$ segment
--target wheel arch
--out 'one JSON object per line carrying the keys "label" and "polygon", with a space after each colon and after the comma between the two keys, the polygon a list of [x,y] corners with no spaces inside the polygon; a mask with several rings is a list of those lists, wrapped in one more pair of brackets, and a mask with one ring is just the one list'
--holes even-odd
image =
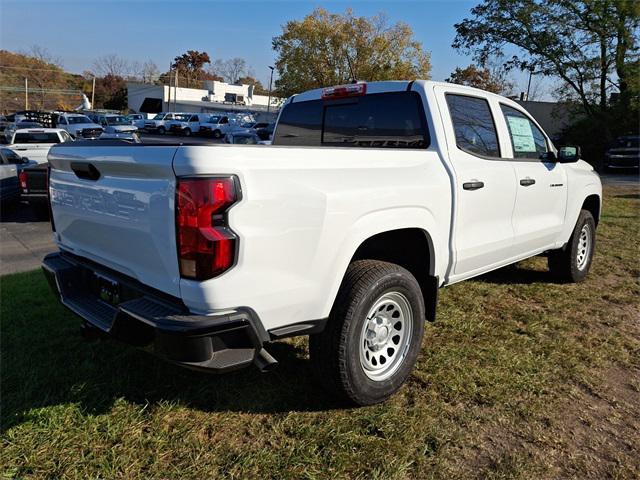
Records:
{"label": "wheel arch", "polygon": [[[425,306],[426,315],[428,320],[435,320],[435,315],[437,300],[437,293],[439,286],[439,279],[434,275],[435,269],[435,251],[432,237],[425,229],[410,227],[381,232],[371,236],[362,241],[351,258],[350,263],[357,260],[379,260],[399,265],[409,271],[416,279],[420,286]],[[400,244],[403,248],[397,248]]]}
{"label": "wheel arch", "polygon": [[586,210],[590,212],[594,219],[596,227],[599,222],[601,211],[601,199],[599,195],[595,194],[591,194],[586,197],[582,204],[581,210]]}

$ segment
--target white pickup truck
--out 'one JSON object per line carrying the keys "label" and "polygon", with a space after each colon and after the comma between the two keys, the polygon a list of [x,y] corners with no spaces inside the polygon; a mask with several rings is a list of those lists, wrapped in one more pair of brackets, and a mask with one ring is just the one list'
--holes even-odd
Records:
{"label": "white pickup truck", "polygon": [[500,96],[464,86],[426,81],[357,83],[310,91],[289,98],[281,110],[271,146],[199,145],[64,144],[50,150],[50,191],[55,239],[61,251],[44,258],[43,269],[63,303],[93,327],[184,366],[218,372],[253,364],[265,370],[276,363],[266,350],[270,341],[290,336],[310,335],[310,356],[321,381],[346,400],[362,405],[383,401],[396,391],[410,374],[420,350],[425,320],[434,320],[438,289],[535,255],[548,255],[550,272],[568,281],[582,281],[590,268],[601,209],[601,185],[599,177],[573,146],[557,150],[535,120],[520,105]]}
{"label": "white pickup truck", "polygon": [[22,157],[25,157],[38,163],[46,163],[48,154],[52,146],[60,143],[73,142],[73,139],[65,130],[57,128],[30,128],[26,129],[20,129],[15,131],[10,138],[8,147]]}

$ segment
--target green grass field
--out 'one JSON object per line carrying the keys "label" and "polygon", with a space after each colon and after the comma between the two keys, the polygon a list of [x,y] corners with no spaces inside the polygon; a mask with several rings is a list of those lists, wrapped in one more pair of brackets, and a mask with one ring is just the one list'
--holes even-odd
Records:
{"label": "green grass field", "polygon": [[1,415],[0,474],[8,478],[138,478],[153,479],[218,478],[363,479],[448,478],[638,478],[640,474],[640,248],[640,202],[637,188],[607,188],[594,265],[586,282],[574,285],[555,284],[546,271],[546,259],[538,258],[441,290],[438,321],[427,325],[419,364],[404,388],[384,405],[348,410],[330,400],[312,381],[305,339],[278,342],[269,349],[281,364],[273,373],[261,374],[253,368],[218,377],[184,370],[112,341],[84,342],[79,335],[79,319],[58,304],[39,271],[1,277]]}

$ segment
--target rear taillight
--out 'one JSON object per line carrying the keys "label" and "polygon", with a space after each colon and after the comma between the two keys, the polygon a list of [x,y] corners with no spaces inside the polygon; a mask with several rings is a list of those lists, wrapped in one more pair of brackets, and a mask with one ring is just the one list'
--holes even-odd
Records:
{"label": "rear taillight", "polygon": [[367,83],[354,83],[356,84],[343,85],[325,88],[322,92],[322,99],[334,99],[348,97],[358,96],[362,96],[366,94],[367,87]]}
{"label": "rear taillight", "polygon": [[26,194],[27,188],[27,172],[24,171],[24,170],[19,173],[19,179],[20,187]]}
{"label": "rear taillight", "polygon": [[239,184],[234,176],[226,177],[190,178],[178,178],[176,200],[176,220],[177,242],[180,271],[182,277],[198,280],[206,280],[219,275],[233,266],[235,262],[238,240],[236,235],[229,227],[227,221],[227,213],[230,207],[240,199]]}

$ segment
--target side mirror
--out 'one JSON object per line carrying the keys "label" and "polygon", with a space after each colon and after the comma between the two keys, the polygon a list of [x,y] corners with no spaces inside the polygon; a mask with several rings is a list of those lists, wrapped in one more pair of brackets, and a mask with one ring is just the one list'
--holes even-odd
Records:
{"label": "side mirror", "polygon": [[581,157],[581,150],[579,146],[563,146],[558,149],[558,154],[557,158],[559,163],[570,163],[577,162]]}

